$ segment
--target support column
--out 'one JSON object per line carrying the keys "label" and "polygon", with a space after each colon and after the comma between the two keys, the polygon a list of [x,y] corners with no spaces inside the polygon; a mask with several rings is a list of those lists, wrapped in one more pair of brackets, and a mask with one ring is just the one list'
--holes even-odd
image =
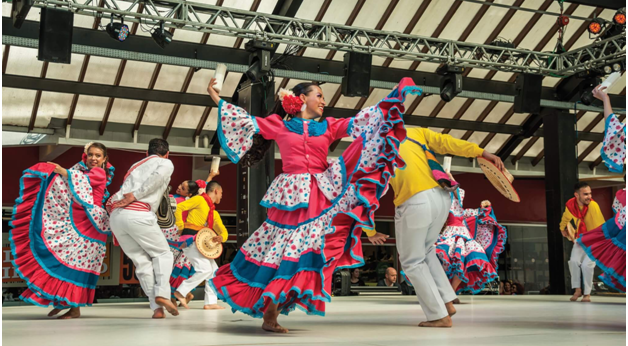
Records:
{"label": "support column", "polygon": [[547,221],[548,256],[549,260],[550,286],[552,294],[568,294],[571,288],[568,261],[573,244],[561,236],[559,226],[567,200],[573,197],[573,186],[578,182],[578,168],[576,150],[576,133],[575,128],[576,120],[575,115],[562,110],[554,109],[545,113],[543,118],[544,132],[546,205]]}
{"label": "support column", "polygon": [[[275,147],[273,143],[262,160],[256,166],[247,168],[237,164],[237,243],[238,249],[254,231],[262,225],[266,218],[266,209],[259,204],[274,178],[274,159]],[[240,85],[237,104],[252,115],[264,117],[274,105],[274,82],[260,83],[251,83],[247,81]]]}

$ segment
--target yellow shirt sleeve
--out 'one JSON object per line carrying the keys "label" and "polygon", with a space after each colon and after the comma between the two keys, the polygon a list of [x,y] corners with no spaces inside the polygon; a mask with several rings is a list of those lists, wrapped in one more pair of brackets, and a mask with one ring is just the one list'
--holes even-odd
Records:
{"label": "yellow shirt sleeve", "polygon": [[223,243],[227,241],[228,237],[228,232],[222,221],[220,216],[218,212],[214,210],[213,217],[214,215],[214,230],[217,234],[221,235],[223,239]]}
{"label": "yellow shirt sleeve", "polygon": [[184,230],[184,221],[182,217],[183,211],[187,211],[198,207],[200,201],[198,197],[203,198],[199,196],[195,196],[187,200],[178,204],[175,213],[176,225],[179,230]]}
{"label": "yellow shirt sleeve", "polygon": [[594,201],[591,201],[586,216],[584,217],[584,221],[588,232],[599,227],[604,224],[605,220],[598,203]]}
{"label": "yellow shirt sleeve", "polygon": [[377,232],[375,229],[371,230],[363,228],[362,227],[363,232],[365,232],[366,233],[368,237],[374,236]]}
{"label": "yellow shirt sleeve", "polygon": [[460,140],[446,134],[437,133],[424,127],[423,132],[427,143],[425,143],[430,150],[442,155],[453,155],[471,158],[481,156],[483,153],[484,149],[480,148],[477,144],[463,140]]}
{"label": "yellow shirt sleeve", "polygon": [[567,226],[567,225],[569,222],[573,217],[569,210],[566,207],[562,217],[561,222],[559,227],[560,231],[562,231],[566,230]]}

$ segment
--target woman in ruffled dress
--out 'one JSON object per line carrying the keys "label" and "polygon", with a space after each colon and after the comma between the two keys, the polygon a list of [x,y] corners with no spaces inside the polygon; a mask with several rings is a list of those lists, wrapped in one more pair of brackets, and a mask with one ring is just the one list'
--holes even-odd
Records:
{"label": "woman in ruffled dress", "polygon": [[452,204],[446,224],[436,244],[436,253],[451,283],[453,290],[457,292],[469,292],[474,295],[481,291],[485,284],[498,278],[497,271],[499,254],[504,250],[507,235],[504,227],[498,224],[489,201],[482,201],[480,209],[463,209],[463,203],[465,192],[462,188],[458,188],[452,195]]}
{"label": "woman in ruffled dress", "polygon": [[[613,205],[615,216],[605,222],[602,226],[583,234],[576,240],[583,248],[586,253],[604,273],[599,277],[605,284],[621,292],[626,292],[626,188],[617,191]],[[592,93],[597,98],[602,100],[604,105],[605,133],[601,154],[603,161],[611,172],[620,173],[624,172],[626,153],[626,124],[621,122],[613,112],[608,95],[606,94],[605,87],[597,86]]]}
{"label": "woman in ruffled dress", "polygon": [[58,318],[65,319],[80,317],[80,307],[91,305],[106,252],[106,239],[110,233],[108,216],[103,206],[108,194],[106,188],[112,180],[114,168],[108,162],[107,149],[102,143],[87,143],[81,161],[68,170],[55,163],[39,163],[25,170],[20,181],[20,195],[14,208],[10,233],[11,250],[14,258],[13,263],[17,273],[26,281],[28,288],[20,297],[23,301],[43,307],[53,306],[53,310],[47,316],[54,316],[64,309],[70,310]]}
{"label": "woman in ruffled dress", "polygon": [[[399,144],[406,136],[402,115],[404,108],[403,103],[407,94],[421,94],[410,78],[404,78],[393,91],[376,105],[362,110],[355,117],[345,119],[321,118],[326,104],[322,90],[314,83],[300,83],[289,92],[280,90],[279,102],[273,114],[266,117],[250,116],[244,109],[223,101],[212,87],[216,82],[212,78],[207,91],[219,107],[217,132],[222,147],[232,162],[250,166],[261,159],[272,140],[276,141],[282,157],[283,173],[276,177],[260,204],[269,209],[267,219],[247,240],[231,263],[220,268],[211,282],[220,299],[228,303],[234,312],[239,311],[263,319],[262,329],[283,334],[289,331],[277,323],[279,313],[287,314],[297,307],[309,314],[324,316],[326,302],[330,302],[332,276],[335,269],[357,267],[364,265],[360,240],[362,228],[374,229],[374,214],[396,168],[406,165],[398,153]],[[328,150],[333,141],[351,136],[354,140],[339,159],[327,161]],[[370,239],[384,236],[378,233]]]}

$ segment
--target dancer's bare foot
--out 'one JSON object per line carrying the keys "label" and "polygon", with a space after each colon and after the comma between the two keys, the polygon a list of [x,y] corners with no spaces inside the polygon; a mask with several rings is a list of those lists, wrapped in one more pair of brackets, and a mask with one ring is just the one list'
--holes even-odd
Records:
{"label": "dancer's bare foot", "polygon": [[164,310],[160,306],[160,308],[155,309],[152,318],[155,319],[162,319],[166,317]]}
{"label": "dancer's bare foot", "polygon": [[445,304],[448,314],[450,317],[456,314],[457,311],[456,310],[453,305],[454,304],[453,301],[452,301]]}
{"label": "dancer's bare foot", "polygon": [[166,309],[168,313],[169,313],[174,316],[180,315],[177,308],[176,305],[171,302],[170,300],[163,297],[156,297],[155,302],[160,306]]}
{"label": "dancer's bare foot", "polygon": [[580,301],[583,302],[591,302],[590,295],[584,295],[582,300]]}
{"label": "dancer's bare foot", "polygon": [[187,304],[188,303],[193,300],[194,296],[192,293],[188,293],[185,298],[187,300]]}
{"label": "dancer's bare foot", "polygon": [[177,300],[179,301],[180,305],[186,309],[189,309],[186,298],[180,293],[177,291],[175,291],[174,295]]}
{"label": "dancer's bare foot", "polygon": [[285,328],[278,324],[277,321],[272,322],[272,321],[266,322],[268,321],[264,321],[262,327],[263,330],[276,333],[289,333],[288,329]]}
{"label": "dancer's bare foot", "polygon": [[217,304],[211,304],[209,305],[204,305],[203,309],[208,310],[219,310],[224,309],[226,308]]}
{"label": "dancer's bare foot", "polygon": [[58,319],[68,319],[79,318],[80,316],[80,308],[70,308],[70,310],[64,314],[58,317]]}
{"label": "dancer's bare foot", "polygon": [[52,310],[48,313],[48,315],[46,316],[50,317],[54,316],[58,314],[63,310],[61,309],[56,309],[56,308]]}
{"label": "dancer's bare foot", "polygon": [[417,326],[422,327],[426,327],[447,328],[451,328],[452,326],[452,321],[450,317],[451,316],[447,316],[443,318],[438,320],[432,321],[426,321],[422,322]]}
{"label": "dancer's bare foot", "polygon": [[571,296],[570,301],[576,301],[582,296],[582,292],[580,288],[576,288],[574,293],[572,297]]}
{"label": "dancer's bare foot", "polygon": [[455,305],[460,304],[461,304],[460,300],[457,298],[451,302]]}

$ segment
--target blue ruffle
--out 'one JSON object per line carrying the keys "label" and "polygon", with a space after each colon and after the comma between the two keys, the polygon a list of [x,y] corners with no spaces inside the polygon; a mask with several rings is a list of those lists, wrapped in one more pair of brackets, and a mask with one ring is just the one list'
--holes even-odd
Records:
{"label": "blue ruffle", "polygon": [[[624,165],[615,163],[614,161],[607,156],[604,150],[604,144],[600,150],[601,156],[604,163],[607,167],[610,172],[617,173],[623,173],[623,171]],[[610,121],[611,121],[613,117],[617,116],[613,113],[606,118],[605,125],[605,129],[604,131],[605,135],[608,130]],[[625,123],[623,128],[624,134],[626,130]]]}
{"label": "blue ruffle", "polygon": [[322,135],[327,132],[328,124],[326,120],[321,121],[323,122],[316,121],[312,119],[305,119],[297,117],[294,117],[289,120],[284,120],[284,125],[292,132],[300,135],[304,135],[304,122],[308,122],[308,135],[311,137],[317,137]]}
{"label": "blue ruffle", "polygon": [[[217,132],[220,145],[232,163],[238,163],[241,157],[231,149],[228,145],[228,140],[224,135],[222,125],[221,116],[222,115],[218,114],[218,120],[216,132]],[[254,132],[251,136],[260,132],[260,130],[254,116],[249,116],[254,126]],[[225,101],[221,99],[218,106],[219,110],[219,114]]]}

